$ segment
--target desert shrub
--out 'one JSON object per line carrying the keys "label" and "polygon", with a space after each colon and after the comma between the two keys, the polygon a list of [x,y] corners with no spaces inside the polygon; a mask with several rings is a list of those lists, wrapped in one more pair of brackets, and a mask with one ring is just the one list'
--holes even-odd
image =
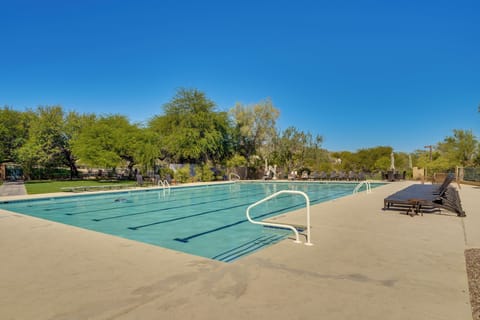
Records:
{"label": "desert shrub", "polygon": [[190,179],[190,170],[188,166],[186,166],[179,169],[174,173],[174,177],[177,182],[184,183],[188,182]]}
{"label": "desert shrub", "polygon": [[197,181],[202,181],[204,182],[213,181],[215,178],[214,174],[209,165],[204,165],[196,168],[196,172],[195,179]]}

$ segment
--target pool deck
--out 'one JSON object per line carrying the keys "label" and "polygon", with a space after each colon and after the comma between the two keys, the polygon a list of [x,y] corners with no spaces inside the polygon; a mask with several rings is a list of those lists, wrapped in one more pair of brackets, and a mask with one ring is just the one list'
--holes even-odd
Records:
{"label": "pool deck", "polygon": [[[313,246],[306,246],[287,240],[228,264],[74,227],[0,210],[0,318],[4,320],[72,319],[250,319],[370,319],[472,319],[465,266],[464,249],[480,245],[480,187],[462,185],[460,195],[467,217],[462,219],[448,213],[410,217],[395,211],[382,211],[383,199],[390,194],[407,186],[412,182],[396,182],[374,189],[371,194],[362,193],[313,206],[311,212]],[[305,213],[297,211],[276,220],[305,225]]]}

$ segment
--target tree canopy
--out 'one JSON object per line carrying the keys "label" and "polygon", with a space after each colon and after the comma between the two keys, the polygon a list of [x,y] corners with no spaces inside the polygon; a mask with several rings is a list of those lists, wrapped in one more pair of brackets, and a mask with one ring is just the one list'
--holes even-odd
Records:
{"label": "tree canopy", "polygon": [[240,154],[244,156],[249,162],[254,154],[262,157],[267,158],[272,151],[274,140],[276,136],[276,121],[280,114],[279,110],[275,108],[271,100],[268,99],[252,105],[245,105],[238,103],[231,109],[230,114],[232,115],[235,129],[235,136],[237,140],[237,148]]}
{"label": "tree canopy", "polygon": [[[236,168],[243,166],[248,167],[253,179],[262,171],[266,159],[270,165],[275,164],[282,174],[295,170],[325,171],[329,170],[379,172],[389,170],[393,148],[389,146],[380,146],[352,151],[330,152],[322,148],[323,136],[303,131],[293,126],[280,130],[275,126],[280,113],[271,100],[267,99],[248,105],[238,103],[227,112],[218,110],[216,104],[199,90],[182,88],[177,91],[170,101],[163,105],[160,114],[155,116],[145,125],[133,123],[125,116],[118,114],[107,115],[81,114],[74,112],[65,112],[61,106],[43,106],[21,112],[6,106],[0,109],[0,162],[15,162],[21,164],[28,179],[35,168],[41,167],[48,171],[60,167],[69,169],[71,178],[78,176],[77,165],[106,169],[127,168],[131,176],[134,167],[144,173],[158,170],[159,165],[171,163],[188,163],[198,165],[199,179],[210,179],[210,167],[217,166]],[[411,166],[427,167],[430,172],[451,170],[458,166],[480,166],[480,143],[471,130],[454,129],[452,134],[432,147],[431,159],[429,150],[417,150],[412,153],[394,152],[395,166],[398,171],[410,170]]]}
{"label": "tree canopy", "polygon": [[137,126],[130,124],[129,120],[124,116],[120,115],[109,115],[100,117],[90,117],[88,123],[85,123],[82,129],[72,143],[74,152],[78,157],[80,162],[93,167],[110,168],[115,168],[122,165],[131,169],[136,163],[134,156],[137,148],[139,138],[141,137],[141,131]]}
{"label": "tree canopy", "polygon": [[227,114],[215,110],[215,103],[206,97],[205,94],[195,89],[191,90],[184,89],[180,89],[172,100],[163,106],[164,114],[154,117],[149,123],[149,127],[159,136],[163,155],[175,162],[205,163],[209,161],[217,162],[229,154],[229,126]]}
{"label": "tree canopy", "polygon": [[0,162],[18,162],[18,149],[24,144],[28,138],[29,128],[30,122],[31,112],[22,112],[14,110],[7,106],[4,106],[0,111]]}

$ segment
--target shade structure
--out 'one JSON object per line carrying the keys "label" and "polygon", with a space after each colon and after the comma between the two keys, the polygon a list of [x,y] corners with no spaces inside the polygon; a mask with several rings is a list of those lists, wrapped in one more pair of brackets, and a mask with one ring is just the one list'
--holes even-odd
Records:
{"label": "shade structure", "polygon": [[391,171],[395,171],[395,165],[394,154],[392,151],[390,158],[391,163],[390,165],[390,169]]}

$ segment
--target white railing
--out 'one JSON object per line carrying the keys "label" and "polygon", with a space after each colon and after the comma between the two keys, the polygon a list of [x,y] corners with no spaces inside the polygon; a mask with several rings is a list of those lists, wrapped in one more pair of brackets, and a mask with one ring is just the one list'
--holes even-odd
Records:
{"label": "white railing", "polygon": [[241,180],[240,176],[238,174],[234,173],[230,173],[229,176],[229,180],[232,180],[232,177],[237,178],[234,180]]}
{"label": "white railing", "polygon": [[367,186],[366,187],[366,190],[367,194],[372,192],[371,187],[371,185],[369,181],[362,181],[354,188],[353,193],[354,194],[358,193],[358,192],[363,185]]}
{"label": "white railing", "polygon": [[295,234],[296,238],[295,243],[300,243],[298,230],[294,227],[290,225],[265,222],[261,221],[257,221],[253,220],[250,216],[250,209],[279,195],[287,193],[290,194],[295,194],[302,195],[305,199],[306,203],[307,215],[307,240],[304,244],[310,246],[314,244],[311,243],[310,226],[310,201],[308,196],[304,192],[291,190],[281,190],[251,205],[247,208],[246,213],[247,218],[251,223],[260,225],[276,227],[283,228],[291,229]]}
{"label": "white railing", "polygon": [[170,185],[168,181],[166,180],[159,180],[158,185],[159,186],[163,186],[161,187],[170,189]]}

